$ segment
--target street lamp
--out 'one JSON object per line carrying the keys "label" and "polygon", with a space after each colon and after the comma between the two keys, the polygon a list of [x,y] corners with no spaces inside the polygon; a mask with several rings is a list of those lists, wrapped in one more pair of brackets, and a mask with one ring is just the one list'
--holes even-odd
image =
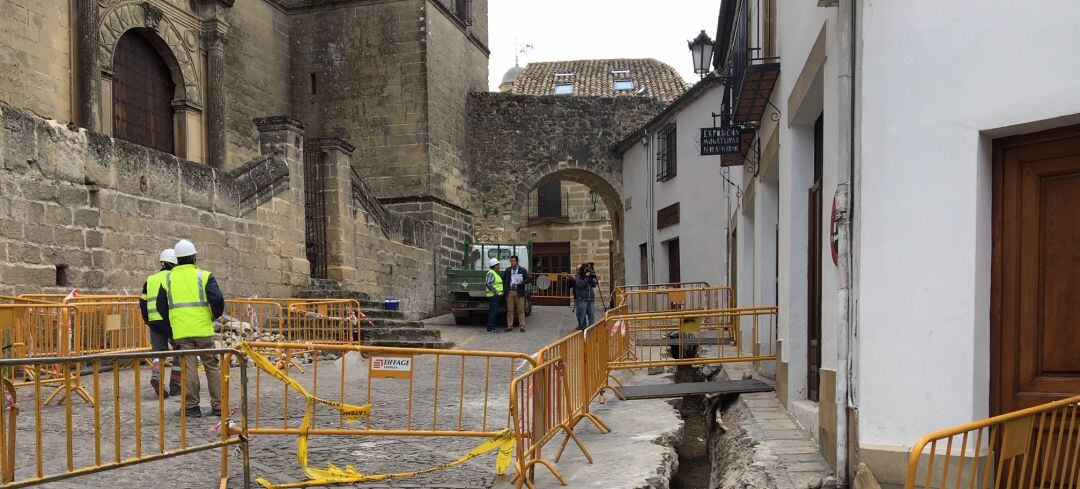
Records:
{"label": "street lamp", "polygon": [[705,30],[701,30],[697,37],[693,40],[688,42],[688,47],[692,54],[694,65],[694,71],[703,78],[712,71],[711,67],[713,54],[714,44],[710,37],[706,34]]}

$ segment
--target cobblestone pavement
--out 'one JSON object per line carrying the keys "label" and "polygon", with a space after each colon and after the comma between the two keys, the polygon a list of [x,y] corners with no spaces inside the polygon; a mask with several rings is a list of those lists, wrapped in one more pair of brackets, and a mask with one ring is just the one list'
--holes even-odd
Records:
{"label": "cobblestone pavement", "polygon": [[[488,365],[485,358],[467,358],[463,367],[461,357],[425,355],[415,357],[411,420],[409,416],[409,380],[370,379],[371,429],[423,429],[496,431],[507,426],[507,402],[513,360],[496,358]],[[310,444],[309,463],[316,467],[352,465],[363,474],[391,473],[422,469],[457,459],[486,438],[443,437],[313,436]],[[45,485],[54,488],[129,487],[209,488],[218,485],[221,450],[212,450],[98,473]],[[569,307],[536,307],[529,320],[528,331],[486,335],[482,327],[455,326],[450,316],[428,320],[429,326],[443,330],[443,336],[465,350],[508,351],[530,354],[572,330],[575,324]],[[98,417],[92,407],[78,399],[72,402],[72,460],[75,468],[94,464],[96,453],[103,464],[116,460],[116,422],[112,371],[100,374]],[[119,405],[120,459],[134,457],[138,432],[143,454],[158,452],[158,400],[147,384],[149,370],[142,369],[138,392],[141,427],[135,424],[134,372],[130,369],[119,371]],[[368,399],[369,383],[365,361],[353,352],[342,359],[325,359],[288,372],[309,390],[329,399],[364,405]],[[298,427],[304,414],[303,397],[291,391],[287,396],[281,383],[249,366],[249,427]],[[304,479],[296,458],[296,436],[287,435],[257,435],[251,442],[251,474],[278,484]],[[368,483],[362,487],[428,487],[455,488],[491,487],[495,480],[493,453],[450,469],[418,477]],[[63,473],[67,465],[66,412],[64,405],[42,408],[42,464],[45,474]],[[33,387],[18,389],[20,411],[16,441],[16,480],[33,477],[37,458],[34,431]],[[179,448],[179,399],[164,400],[165,450]],[[190,446],[211,442],[220,436],[211,430],[217,418],[188,419],[186,442]],[[316,428],[337,428],[344,424],[332,409],[316,408]],[[240,457],[234,448],[230,450],[229,487],[241,487]],[[233,405],[239,401],[239,369],[234,366],[230,391]],[[434,376],[436,361],[439,366],[438,403]],[[93,392],[92,378],[84,377],[81,383]],[[202,401],[204,412],[209,412],[204,382]],[[100,432],[100,446],[95,448],[95,431]],[[363,421],[345,428],[368,426]]]}

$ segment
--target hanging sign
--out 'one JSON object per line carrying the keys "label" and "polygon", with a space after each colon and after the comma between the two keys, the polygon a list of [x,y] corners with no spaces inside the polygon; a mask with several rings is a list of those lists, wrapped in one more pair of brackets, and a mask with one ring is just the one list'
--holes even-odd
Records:
{"label": "hanging sign", "polygon": [[725,127],[715,127],[701,128],[700,146],[702,156],[733,154],[740,154],[742,149],[741,146],[742,134],[753,129],[746,129],[736,126],[727,126]]}

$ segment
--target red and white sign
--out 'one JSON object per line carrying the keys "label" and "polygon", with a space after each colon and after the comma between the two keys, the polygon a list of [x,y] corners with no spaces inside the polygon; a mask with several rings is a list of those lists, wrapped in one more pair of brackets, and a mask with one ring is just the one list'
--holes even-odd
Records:
{"label": "red and white sign", "polygon": [[373,355],[370,359],[370,377],[375,378],[396,378],[407,379],[411,378],[412,374],[413,356],[408,354],[400,355],[383,354],[385,355]]}

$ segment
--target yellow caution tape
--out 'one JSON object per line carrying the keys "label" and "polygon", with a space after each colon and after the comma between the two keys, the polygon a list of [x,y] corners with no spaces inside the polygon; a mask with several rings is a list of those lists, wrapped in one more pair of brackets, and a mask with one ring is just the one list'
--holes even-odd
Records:
{"label": "yellow caution tape", "polygon": [[306,418],[313,408],[311,401],[320,403],[340,411],[350,425],[370,415],[371,405],[359,406],[332,401],[315,396],[309,393],[303,386],[283,372],[271,361],[263,355],[259,353],[246,343],[241,343],[236,347],[248,357],[252,359],[256,366],[284,383],[306,397],[310,401],[305,414]]}
{"label": "yellow caution tape", "polygon": [[304,418],[299,428],[297,451],[297,461],[310,480],[300,482],[274,485],[262,477],[255,481],[266,489],[283,489],[366,482],[408,477],[435,472],[458,465],[473,458],[498,450],[496,461],[496,470],[499,475],[504,474],[510,465],[515,445],[515,437],[512,429],[506,429],[480,444],[456,460],[418,471],[390,474],[362,475],[351,464],[342,469],[329,463],[326,470],[308,466],[308,440],[311,428],[311,416],[316,402],[338,409],[351,423],[370,415],[371,405],[358,406],[326,400],[310,394],[296,381],[280,370],[275,364],[244,342],[236,347],[251,359],[257,367],[283,382],[306,397]]}
{"label": "yellow caution tape", "polygon": [[[351,465],[342,469],[330,463],[325,470],[307,466],[307,434],[300,434],[298,446],[298,456],[301,466],[310,480],[300,482],[281,484],[274,484],[260,477],[255,481],[266,489],[286,489],[329,485],[367,482],[409,477],[434,472],[455,466],[478,456],[497,450],[496,471],[500,475],[506,472],[512,457],[515,440],[513,430],[507,429],[482,443],[461,457],[454,461],[421,470],[391,474],[367,475],[361,474]],[[305,427],[301,426],[302,433],[306,432]],[[305,424],[309,420],[305,417]]]}

